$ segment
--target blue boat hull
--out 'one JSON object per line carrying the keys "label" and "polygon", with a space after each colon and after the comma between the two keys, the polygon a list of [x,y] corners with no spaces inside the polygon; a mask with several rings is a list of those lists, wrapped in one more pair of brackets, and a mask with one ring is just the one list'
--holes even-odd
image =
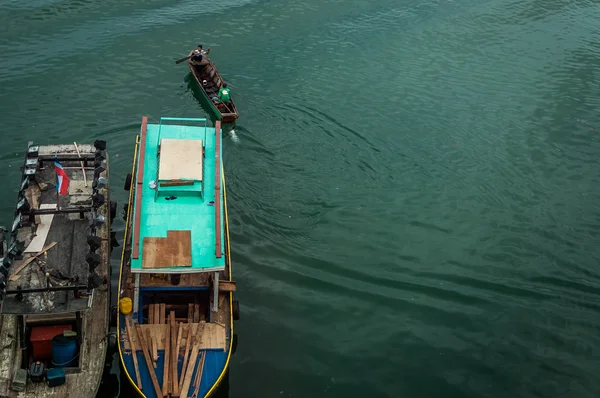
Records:
{"label": "blue boat hull", "polygon": [[[229,351],[200,350],[205,353],[205,358],[199,392],[197,397],[209,397],[213,395],[219,385],[225,378],[227,370]],[[150,374],[146,365],[145,359],[142,352],[138,347],[137,352],[137,360],[143,387],[142,391],[134,387],[139,397],[152,398],[158,398],[154,390]],[[122,358],[125,368],[126,376],[131,380],[131,384],[135,385],[137,381],[131,350],[125,350],[121,342],[121,349],[124,354]],[[162,388],[164,362],[164,350],[158,350],[159,358],[156,362],[155,374]],[[178,375],[181,375],[183,364],[183,354],[178,357]],[[193,373],[192,380],[196,380],[196,374],[200,361],[200,354],[196,362],[196,368]],[[192,397],[196,386],[190,386],[188,397]],[[124,316],[120,314],[120,324],[125,325]],[[126,333],[125,327],[121,327],[121,333]],[[208,394],[210,390],[211,395]]]}

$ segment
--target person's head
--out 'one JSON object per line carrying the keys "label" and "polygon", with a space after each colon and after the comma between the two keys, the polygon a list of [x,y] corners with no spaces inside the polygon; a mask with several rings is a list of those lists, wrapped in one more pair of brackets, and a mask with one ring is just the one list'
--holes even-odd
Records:
{"label": "person's head", "polygon": [[227,83],[223,82],[223,88],[227,88]]}
{"label": "person's head", "polygon": [[202,50],[203,48],[203,47],[200,43],[198,46],[198,50]]}

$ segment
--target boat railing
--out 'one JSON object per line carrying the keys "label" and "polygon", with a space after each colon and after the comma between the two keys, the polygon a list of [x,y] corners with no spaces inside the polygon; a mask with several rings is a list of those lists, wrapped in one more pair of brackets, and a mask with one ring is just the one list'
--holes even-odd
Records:
{"label": "boat railing", "polygon": [[220,133],[221,125],[220,121],[217,121],[215,128],[215,196],[215,212],[216,246],[215,248],[216,258],[222,258],[221,235],[221,158],[221,131]]}
{"label": "boat railing", "polygon": [[190,118],[168,117],[161,117],[159,123],[159,130],[157,136],[157,147],[159,146],[161,137],[161,132],[163,121],[166,122],[172,121],[179,122],[190,122],[203,123],[204,131],[204,137],[203,139],[206,143],[207,125],[207,118]]}

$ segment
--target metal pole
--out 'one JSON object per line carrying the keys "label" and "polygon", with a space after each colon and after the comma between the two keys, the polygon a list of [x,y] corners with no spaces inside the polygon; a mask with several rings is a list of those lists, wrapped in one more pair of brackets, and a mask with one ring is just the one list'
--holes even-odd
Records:
{"label": "metal pole", "polygon": [[214,276],[214,288],[213,307],[213,312],[218,312],[219,308],[218,298],[219,286],[219,272],[217,271]]}

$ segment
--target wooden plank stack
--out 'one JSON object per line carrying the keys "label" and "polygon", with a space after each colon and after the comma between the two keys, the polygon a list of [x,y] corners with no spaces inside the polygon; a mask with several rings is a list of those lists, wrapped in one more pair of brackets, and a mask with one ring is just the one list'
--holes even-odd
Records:
{"label": "wooden plank stack", "polygon": [[[175,311],[170,310],[167,317],[166,313],[168,306],[162,303],[148,305],[148,326],[143,327],[137,323],[133,325],[130,316],[126,317],[126,327],[129,338],[129,344],[133,353],[141,349],[156,393],[158,397],[169,397],[173,398],[182,397],[188,398],[190,392],[194,398],[198,396],[204,365],[205,351],[201,352],[202,334],[205,328],[205,322],[200,320],[200,304],[189,304],[187,318],[176,318]],[[159,357],[159,347],[164,349],[163,354],[163,371],[162,386],[159,382],[155,371]],[[134,354],[134,364],[137,386],[142,388],[139,370],[140,366]],[[182,367],[181,374],[178,373],[178,364],[182,358]],[[185,336],[185,344],[181,343]],[[156,325],[156,327],[149,327],[149,325]],[[138,344],[134,343],[134,337]]]}

